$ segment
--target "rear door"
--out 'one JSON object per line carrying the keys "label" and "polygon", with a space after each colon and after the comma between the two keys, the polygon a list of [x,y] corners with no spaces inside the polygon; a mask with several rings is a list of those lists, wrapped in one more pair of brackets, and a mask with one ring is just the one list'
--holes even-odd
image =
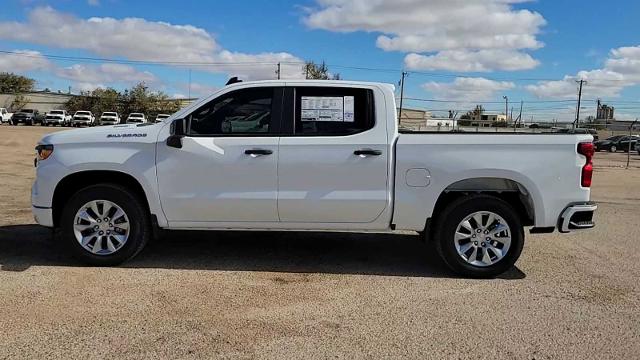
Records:
{"label": "rear door", "polygon": [[278,206],[280,221],[285,222],[316,223],[373,223],[383,212],[390,202],[388,179],[389,148],[387,144],[386,123],[376,124],[374,90],[365,88],[300,86],[286,88],[285,113],[283,119],[283,130],[289,134],[280,138],[278,169]]}

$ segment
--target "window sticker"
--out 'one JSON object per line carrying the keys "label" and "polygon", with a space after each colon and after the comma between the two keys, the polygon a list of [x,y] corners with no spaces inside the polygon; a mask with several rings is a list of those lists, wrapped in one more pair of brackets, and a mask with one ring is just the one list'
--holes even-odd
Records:
{"label": "window sticker", "polygon": [[303,96],[301,99],[301,121],[346,122],[354,122],[354,96],[336,97],[307,97]]}

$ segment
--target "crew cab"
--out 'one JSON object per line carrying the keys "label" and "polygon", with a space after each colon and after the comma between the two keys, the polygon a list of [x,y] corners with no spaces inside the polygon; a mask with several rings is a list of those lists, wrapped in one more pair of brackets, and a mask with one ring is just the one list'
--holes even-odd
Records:
{"label": "crew cab", "polygon": [[116,112],[103,112],[100,118],[100,125],[115,125],[120,123],[120,117],[118,113]]}
{"label": "crew cab", "polygon": [[33,125],[40,122],[39,115],[39,111],[34,109],[21,109],[12,116],[11,121],[11,125],[17,125],[21,123],[28,125]]}
{"label": "crew cab", "polygon": [[72,124],[74,127],[87,126],[94,126],[95,124],[95,117],[91,111],[76,111],[73,116],[72,120]]}
{"label": "crew cab", "polygon": [[54,125],[64,126],[69,124],[71,116],[67,114],[66,110],[52,110],[47,112],[43,121],[43,125],[49,126],[50,125]]}
{"label": "crew cab", "polygon": [[130,113],[128,117],[126,122],[129,123],[146,123],[147,121],[146,116],[142,113]]}
{"label": "crew cab", "polygon": [[411,133],[398,131],[394,87],[387,84],[362,82],[301,80],[233,83],[156,124],[128,124],[58,132],[44,136],[37,145],[36,178],[32,190],[32,210],[38,224],[59,229],[59,238],[77,258],[94,265],[116,265],[136,255],[158,230],[224,230],[233,229],[379,231],[407,230],[416,232],[429,241],[453,271],[469,277],[492,277],[509,269],[519,257],[524,243],[525,227],[534,233],[567,232],[592,228],[596,205],[590,201],[593,147],[590,134],[465,133]]}
{"label": "crew cab", "polygon": [[6,108],[0,108],[0,122],[3,123],[10,123],[10,121],[13,115],[13,113],[8,112]]}

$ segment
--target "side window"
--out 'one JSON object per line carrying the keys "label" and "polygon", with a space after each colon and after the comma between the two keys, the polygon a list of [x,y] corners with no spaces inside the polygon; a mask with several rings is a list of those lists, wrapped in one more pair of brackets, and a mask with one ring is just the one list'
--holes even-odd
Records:
{"label": "side window", "polygon": [[368,130],[374,127],[374,115],[373,92],[368,89],[362,89],[331,87],[298,87],[295,91],[295,135],[310,136],[341,136],[354,134]]}
{"label": "side window", "polygon": [[190,115],[190,135],[245,135],[267,134],[272,131],[272,109],[274,88],[261,88],[243,89],[231,92],[215,99],[198,109]]}

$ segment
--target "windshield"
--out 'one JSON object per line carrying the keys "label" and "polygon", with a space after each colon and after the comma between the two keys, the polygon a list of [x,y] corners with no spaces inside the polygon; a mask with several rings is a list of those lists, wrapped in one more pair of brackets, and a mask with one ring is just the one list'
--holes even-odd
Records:
{"label": "windshield", "polygon": [[34,110],[32,109],[24,109],[20,111],[23,113],[34,113]]}
{"label": "windshield", "polygon": [[54,110],[50,111],[50,115],[51,114],[59,115],[64,113],[63,111],[59,110]]}
{"label": "windshield", "polygon": [[133,113],[129,115],[129,117],[134,118],[143,118],[143,114],[135,113]]}
{"label": "windshield", "polygon": [[80,111],[76,112],[76,115],[90,115],[90,112],[84,111]]}
{"label": "windshield", "polygon": [[101,115],[103,116],[107,116],[114,117],[118,115],[114,112],[106,112]]}

